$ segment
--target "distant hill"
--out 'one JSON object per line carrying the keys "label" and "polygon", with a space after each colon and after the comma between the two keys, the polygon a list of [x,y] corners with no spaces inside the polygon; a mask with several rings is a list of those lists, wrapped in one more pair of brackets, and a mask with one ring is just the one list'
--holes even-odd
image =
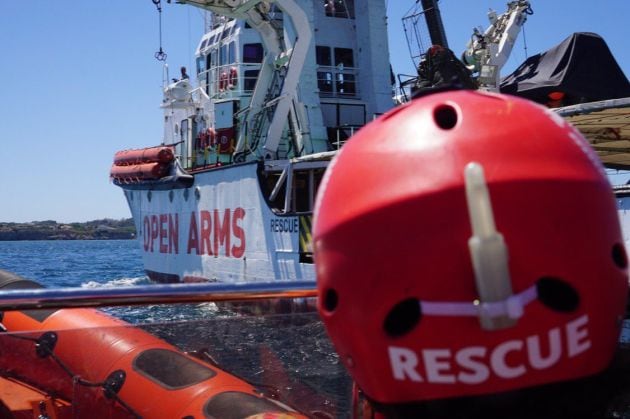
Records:
{"label": "distant hill", "polygon": [[59,223],[50,220],[46,221],[39,221],[27,223],[6,223],[0,222],[0,241],[33,240],[98,240],[121,239],[132,239],[136,237],[136,232],[135,227],[131,218],[118,220],[106,219],[90,221],[82,223]]}

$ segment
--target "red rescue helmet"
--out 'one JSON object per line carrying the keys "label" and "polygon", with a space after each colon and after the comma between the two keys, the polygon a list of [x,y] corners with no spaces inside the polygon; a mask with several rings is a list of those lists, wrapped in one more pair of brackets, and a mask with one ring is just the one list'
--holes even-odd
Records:
{"label": "red rescue helmet", "polygon": [[514,97],[471,91],[459,91],[430,95],[394,109],[362,129],[344,147],[326,172],[317,200],[314,227],[314,246],[319,296],[318,309],[336,349],[353,378],[369,398],[380,403],[400,403],[494,393],[583,377],[603,371],[611,362],[617,343],[627,295],[627,261],[612,191],[600,161],[579,132],[560,117],[535,103]]}

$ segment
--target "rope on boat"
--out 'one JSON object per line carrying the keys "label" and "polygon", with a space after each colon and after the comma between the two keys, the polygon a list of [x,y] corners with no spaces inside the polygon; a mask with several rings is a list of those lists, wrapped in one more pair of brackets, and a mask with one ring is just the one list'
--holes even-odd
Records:
{"label": "rope on boat", "polygon": [[[116,382],[116,378],[122,373],[122,378],[124,381],[124,370],[114,371],[105,381],[97,382],[89,381],[74,373],[54,352],[54,348],[57,338],[56,332],[47,332],[36,338],[6,332],[2,334],[17,339],[33,342],[38,356],[42,358],[50,357],[72,380],[74,389],[78,385],[86,387],[101,387],[106,397],[114,400],[134,417],[138,419],[142,417],[130,406],[119,397],[117,393],[123,382]],[[1,327],[6,331],[6,328],[0,324]]]}

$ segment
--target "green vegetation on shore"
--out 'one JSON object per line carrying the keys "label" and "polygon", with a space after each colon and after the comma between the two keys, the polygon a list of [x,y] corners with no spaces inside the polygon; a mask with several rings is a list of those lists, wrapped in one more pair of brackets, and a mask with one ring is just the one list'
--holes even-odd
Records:
{"label": "green vegetation on shore", "polygon": [[0,222],[0,241],[33,240],[98,240],[121,239],[130,239],[135,238],[136,234],[135,227],[131,218],[118,220],[106,219],[90,221],[82,223],[59,223],[50,220],[25,223],[12,223]]}

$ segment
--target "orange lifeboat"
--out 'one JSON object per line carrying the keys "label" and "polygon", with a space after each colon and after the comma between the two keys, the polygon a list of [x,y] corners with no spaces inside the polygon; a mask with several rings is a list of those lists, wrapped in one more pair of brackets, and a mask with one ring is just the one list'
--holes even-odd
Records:
{"label": "orange lifeboat", "polygon": [[154,181],[162,178],[169,174],[171,168],[175,160],[173,148],[169,146],[158,146],[139,149],[124,150],[116,153],[114,157],[114,162],[110,171],[110,177],[116,184],[131,184],[135,183],[140,184],[146,181]]}
{"label": "orange lifeboat", "polygon": [[[5,311],[1,323],[6,329],[0,336],[0,379],[22,384],[24,388],[37,388],[43,400],[31,399],[33,406],[30,417],[43,413],[57,418],[82,417],[135,418],[231,417],[306,418],[285,405],[264,397],[253,386],[217,367],[185,353],[153,335],[95,309],[75,309],[45,310]],[[22,280],[5,287],[11,289],[40,287],[35,282]],[[0,402],[2,410],[12,410]],[[14,410],[11,417],[19,417]],[[41,413],[44,405],[49,410]]]}
{"label": "orange lifeboat", "polygon": [[144,180],[150,180],[159,179],[168,174],[169,166],[163,163],[155,162],[150,163],[134,164],[122,166],[115,165],[111,166],[110,177],[117,180],[135,179]]}
{"label": "orange lifeboat", "polygon": [[140,149],[135,149],[119,151],[114,155],[114,165],[118,166],[145,163],[150,162],[171,163],[174,159],[174,155],[172,147],[159,146],[157,147],[152,147]]}

